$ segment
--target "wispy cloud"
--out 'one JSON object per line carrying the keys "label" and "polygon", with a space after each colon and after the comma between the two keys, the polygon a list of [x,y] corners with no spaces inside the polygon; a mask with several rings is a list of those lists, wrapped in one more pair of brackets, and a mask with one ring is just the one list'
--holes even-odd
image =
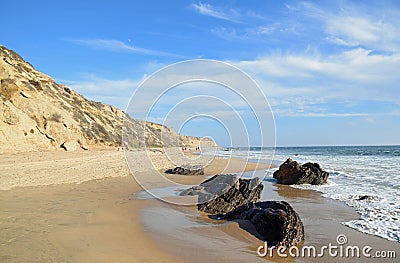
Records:
{"label": "wispy cloud", "polygon": [[128,92],[132,93],[137,86],[141,80],[131,79],[121,79],[115,80],[103,78],[93,74],[84,74],[81,80],[72,80],[58,79],[57,81],[65,84],[78,91],[78,92],[82,92],[88,94],[98,94],[109,95]]}
{"label": "wispy cloud", "polygon": [[247,16],[251,18],[254,18],[262,20],[265,20],[266,18],[265,16],[259,13],[252,10],[248,10],[246,13],[246,17]]}
{"label": "wispy cloud", "polygon": [[[400,22],[398,10],[366,9],[354,6],[344,6],[343,8],[321,7],[313,3],[301,2],[295,5],[285,5],[290,18],[297,20],[300,30],[286,35],[292,39],[294,35],[303,36],[308,41],[313,42],[318,41],[323,48],[319,50],[309,45],[306,50],[302,51],[277,50],[265,55],[261,55],[256,59],[238,61],[232,60],[231,62],[248,73],[255,78],[270,99],[275,113],[282,116],[329,117],[361,117],[370,116],[374,113],[380,116],[398,116],[393,109],[398,109],[400,104],[400,90],[396,88],[400,80],[400,76],[396,73],[400,67],[400,28],[397,26]],[[251,27],[220,27],[212,29],[212,33],[229,40],[267,39],[283,37],[279,33],[290,28],[291,21],[275,21],[275,23],[265,26],[255,25]],[[363,105],[367,101],[371,103],[369,109],[351,107],[351,103]],[[348,105],[347,112],[342,112],[342,105]],[[337,102],[351,101],[349,103],[341,104]]]}
{"label": "wispy cloud", "polygon": [[234,28],[219,27],[215,27],[210,30],[213,34],[223,39],[230,40],[241,40],[248,39],[248,36],[241,34]]}
{"label": "wispy cloud", "polygon": [[100,101],[116,106],[121,109],[125,110],[128,102],[131,95],[137,87],[142,80],[140,79],[120,79],[114,80],[105,78],[92,74],[84,74],[80,80],[73,80],[57,79],[57,82],[63,83],[70,87],[74,90],[88,98],[95,101]]}
{"label": "wispy cloud", "polygon": [[229,26],[218,26],[210,29],[211,32],[221,38],[228,40],[239,40],[260,39],[260,37],[268,37],[275,33],[293,31],[293,28],[283,26],[281,22],[272,21],[259,13],[252,10],[241,9],[211,5],[211,4],[199,2],[199,3],[190,5],[194,11],[202,15],[208,16],[223,20],[235,22]]}
{"label": "wispy cloud", "polygon": [[258,38],[265,36],[270,36],[274,33],[280,30],[281,30],[280,25],[279,23],[272,23],[274,24],[256,26],[254,27],[247,27],[243,29],[230,28],[222,27],[216,27],[211,29],[211,32],[221,38],[229,40],[246,40],[254,38]]}
{"label": "wispy cloud", "polygon": [[197,12],[202,15],[210,16],[211,17],[236,23],[242,23],[239,19],[240,15],[239,12],[233,9],[229,9],[225,10],[223,8],[219,7],[212,6],[211,4],[198,2],[200,3],[194,4],[190,6]]}
{"label": "wispy cloud", "polygon": [[353,46],[366,45],[375,49],[380,50],[394,51],[399,49],[400,32],[399,28],[382,20],[369,20],[364,17],[338,16],[327,21],[326,32],[332,39],[338,41],[337,43],[349,46]]}
{"label": "wispy cloud", "polygon": [[302,16],[309,17],[321,23],[327,40],[339,45],[352,47],[361,46],[377,50],[392,51],[400,51],[400,28],[397,26],[400,22],[400,12],[386,7],[385,9],[379,8],[363,8],[360,6],[353,6],[350,4],[342,6],[335,11],[330,10],[309,2],[301,2],[296,5],[286,5],[287,9],[294,14],[301,14]]}
{"label": "wispy cloud", "polygon": [[67,39],[68,42],[71,42],[79,45],[86,46],[91,48],[109,51],[116,52],[124,52],[140,54],[154,56],[171,57],[176,58],[188,58],[182,55],[156,50],[143,48],[131,45],[118,40],[110,39]]}
{"label": "wispy cloud", "polygon": [[[319,5],[309,2],[299,2],[291,5],[285,4],[285,17],[271,17],[267,19],[252,20],[252,23],[225,25],[209,29],[212,33],[224,39],[231,40],[243,40],[268,41],[280,39],[285,39],[284,45],[288,45],[287,39],[292,39],[298,37],[296,41],[304,43],[318,43],[319,46],[325,45],[330,47],[349,48],[364,48],[380,52],[400,52],[400,26],[400,13],[398,9],[392,9],[386,6],[379,8],[369,8],[362,6],[351,4],[344,5],[339,3],[331,5]],[[251,11],[239,10],[234,18],[241,21],[245,21],[258,16]],[[227,11],[220,14],[227,17]]]}
{"label": "wispy cloud", "polygon": [[361,112],[351,113],[347,113],[325,112],[305,112],[290,110],[281,110],[277,109],[279,110],[274,110],[275,117],[276,116],[293,117],[297,117],[320,118],[345,118],[360,117],[364,117],[366,121],[373,123],[376,117],[389,116],[396,116],[396,117],[400,116],[400,114],[396,112],[392,111],[393,112],[377,113]]}

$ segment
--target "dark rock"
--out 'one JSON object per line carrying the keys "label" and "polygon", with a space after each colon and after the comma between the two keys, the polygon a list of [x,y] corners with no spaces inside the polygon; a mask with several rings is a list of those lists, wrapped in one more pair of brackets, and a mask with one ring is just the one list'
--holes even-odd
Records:
{"label": "dark rock", "polygon": [[72,92],[70,88],[66,87],[64,87],[64,91],[69,94],[73,93]]}
{"label": "dark rock", "polygon": [[200,166],[190,166],[186,165],[188,166],[179,166],[172,169],[169,169],[164,172],[170,174],[189,175],[204,175],[204,167]]}
{"label": "dark rock", "polygon": [[220,220],[234,220],[238,222],[240,227],[262,240],[267,242],[268,246],[287,246],[296,245],[304,240],[304,226],[299,216],[289,204],[283,201],[279,202],[273,201],[257,202],[261,196],[263,186],[259,178],[247,179],[241,179],[239,176],[231,174],[224,174],[220,175],[216,175],[200,184],[182,192],[181,195],[198,195],[199,199],[198,210],[212,214],[208,217]]}
{"label": "dark rock", "polygon": [[60,146],[60,148],[62,148],[66,151],[76,151],[79,145],[76,141],[67,141],[63,143]]}
{"label": "dark rock", "polygon": [[[304,240],[304,227],[300,218],[293,208],[286,201],[262,201],[264,202],[252,203],[248,203],[224,215],[218,215],[217,218],[227,220],[238,220],[240,227],[248,231],[262,240],[267,242],[268,246],[283,246],[287,247],[298,244]],[[252,224],[248,224],[249,221]]]}
{"label": "dark rock", "polygon": [[30,98],[30,95],[23,90],[21,90],[20,93],[24,98]]}
{"label": "dark rock", "polygon": [[360,201],[367,200],[372,200],[373,199],[372,196],[368,195],[364,195],[360,196],[356,199]]}
{"label": "dark rock", "polygon": [[198,210],[211,214],[223,214],[231,211],[238,207],[248,203],[256,202],[260,199],[263,188],[263,186],[258,177],[251,179],[240,179],[239,176],[231,174],[223,174],[219,175],[216,175],[197,186],[193,187],[182,192],[181,195],[198,195]]}
{"label": "dark rock", "polygon": [[37,89],[35,90],[42,91],[43,89],[42,84],[38,81],[31,79],[30,78],[29,83],[35,87]]}
{"label": "dark rock", "polygon": [[289,185],[294,184],[308,184],[317,185],[321,184],[326,183],[329,173],[323,170],[318,163],[313,163],[309,162],[302,165],[293,160],[289,158],[281,165],[280,164],[279,170],[275,171],[273,175],[274,178],[277,179],[278,183],[283,184]]}

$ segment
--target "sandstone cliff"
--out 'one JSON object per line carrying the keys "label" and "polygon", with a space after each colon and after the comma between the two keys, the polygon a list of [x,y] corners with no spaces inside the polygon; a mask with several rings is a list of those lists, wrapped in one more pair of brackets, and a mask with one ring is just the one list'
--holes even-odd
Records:
{"label": "sandstone cliff", "polygon": [[[130,135],[128,140],[124,141],[124,146],[128,148],[140,148],[145,146],[154,147],[178,145],[182,146],[195,147],[200,142],[200,138],[177,135],[172,128],[157,124],[133,119],[116,107],[102,103],[88,100],[65,85],[58,84],[50,77],[38,71],[15,52],[0,45],[0,153],[35,151],[89,149],[101,147],[122,147],[122,128],[125,120],[124,128]],[[204,145],[214,146],[212,141],[206,141]],[[145,128],[145,133],[141,132]],[[161,132],[163,140],[161,142]]]}

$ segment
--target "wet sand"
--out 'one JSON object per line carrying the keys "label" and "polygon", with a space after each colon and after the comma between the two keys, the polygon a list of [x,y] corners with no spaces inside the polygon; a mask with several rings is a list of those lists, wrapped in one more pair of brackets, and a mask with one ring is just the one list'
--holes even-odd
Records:
{"label": "wet sand", "polygon": [[[322,258],[315,257],[283,258],[279,257],[275,251],[273,257],[257,257],[257,248],[264,243],[242,228],[248,228],[246,224],[235,222],[216,221],[208,218],[205,214],[197,211],[195,207],[186,207],[161,204],[156,207],[149,207],[141,210],[141,219],[146,228],[160,246],[174,255],[179,256],[189,262],[202,262],[206,261],[219,262],[322,262],[364,262],[372,261],[372,258],[342,257],[330,257],[327,250]],[[369,254],[373,255],[377,250],[396,251],[397,256],[400,252],[400,243],[390,241],[374,236],[365,234],[344,226],[340,223],[358,218],[358,214],[351,208],[340,202],[322,197],[318,192],[293,188],[289,186],[275,184],[275,180],[267,177],[264,182],[265,186],[261,200],[284,200],[290,203],[302,219],[305,229],[305,246],[314,246],[319,254],[322,245],[337,245],[337,235],[346,235],[348,242],[341,247],[352,246],[358,246],[361,250],[365,245],[374,248]],[[155,219],[165,215],[161,227]],[[379,259],[380,262],[396,262],[396,259]],[[262,176],[265,171],[257,171],[258,176]]]}
{"label": "wet sand", "polygon": [[[0,191],[0,262],[123,262],[183,262],[181,258],[166,251],[153,240],[141,223],[139,210],[163,203],[155,200],[140,200],[132,199],[132,194],[142,190],[130,174],[122,152],[112,151],[81,152],[28,153],[24,154],[4,155],[0,161],[0,189],[9,189]],[[238,160],[234,161],[227,167],[227,160],[217,158],[205,169],[208,174],[220,171],[232,172],[257,168],[255,164]],[[204,180],[204,176],[180,176],[170,175],[169,179],[183,184],[196,183]],[[266,168],[268,165],[261,164],[259,168]],[[156,173],[142,171],[138,173]]]}
{"label": "wet sand", "polygon": [[181,262],[177,259],[161,251],[154,251],[157,246],[146,234],[139,222],[138,211],[148,205],[149,201],[144,200],[132,202],[129,198],[132,192],[140,189],[133,181],[132,177],[120,177],[92,181],[77,185],[73,184],[67,184],[52,186],[43,186],[16,188],[12,190],[0,192],[0,198],[2,203],[0,221],[1,231],[0,262],[105,262],[116,261],[123,262],[142,261],[159,262],[160,258],[167,262]]}
{"label": "wet sand", "polygon": [[[224,222],[211,220],[204,214],[198,212],[194,206],[178,206],[165,203],[152,198],[138,198],[142,190],[129,172],[120,153],[80,153],[76,156],[72,154],[40,155],[18,155],[19,161],[12,156],[6,156],[0,163],[0,168],[8,167],[7,175],[2,168],[0,184],[7,178],[30,178],[30,183],[48,183],[47,179],[57,181],[54,185],[16,187],[0,191],[0,262],[173,262],[202,262],[206,260],[213,262],[264,262],[272,260],[278,262],[320,262],[322,259],[303,259],[261,258],[256,256],[256,249],[262,242],[244,230],[235,222]],[[318,248],[330,242],[336,244],[337,234],[346,234],[350,245],[369,245],[375,249],[394,250],[400,254],[399,243],[360,233],[340,224],[340,222],[354,219],[358,216],[353,210],[342,203],[323,198],[317,192],[276,185],[273,180],[267,179],[262,200],[287,200],[299,214],[305,225],[306,245],[313,244]],[[228,159],[218,159],[205,169],[208,174],[256,169],[253,164],[234,159],[227,168]],[[187,185],[196,184],[204,180],[204,176],[167,176],[171,181]],[[346,261],[345,258],[334,258],[324,257],[323,260],[329,262]],[[268,165],[260,165],[258,173],[263,174]],[[349,262],[365,262],[365,258],[357,259],[351,258]],[[158,183],[153,187],[167,187],[167,183]],[[56,178],[68,175],[72,178]],[[94,180],[85,180],[89,178],[102,178]],[[386,262],[396,262],[392,258]],[[155,171],[138,173],[149,174]],[[35,181],[35,176],[41,179]]]}

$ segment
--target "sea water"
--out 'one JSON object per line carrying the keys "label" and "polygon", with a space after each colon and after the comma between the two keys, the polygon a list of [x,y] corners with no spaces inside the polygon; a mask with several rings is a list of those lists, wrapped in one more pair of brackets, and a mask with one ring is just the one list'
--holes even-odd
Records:
{"label": "sea water", "polygon": [[[216,152],[216,156],[238,157],[269,162],[279,165],[288,158],[304,163],[309,161],[318,163],[330,174],[327,184],[318,186],[306,185],[292,186],[298,188],[311,189],[321,192],[324,197],[339,200],[354,208],[360,215],[359,219],[342,223],[347,226],[368,234],[376,235],[389,240],[400,242],[400,146],[330,146],[328,147],[278,147],[274,149],[257,147],[245,148],[231,148]],[[268,171],[266,180],[270,180],[275,169]],[[369,197],[363,200],[357,200],[364,195]]]}

